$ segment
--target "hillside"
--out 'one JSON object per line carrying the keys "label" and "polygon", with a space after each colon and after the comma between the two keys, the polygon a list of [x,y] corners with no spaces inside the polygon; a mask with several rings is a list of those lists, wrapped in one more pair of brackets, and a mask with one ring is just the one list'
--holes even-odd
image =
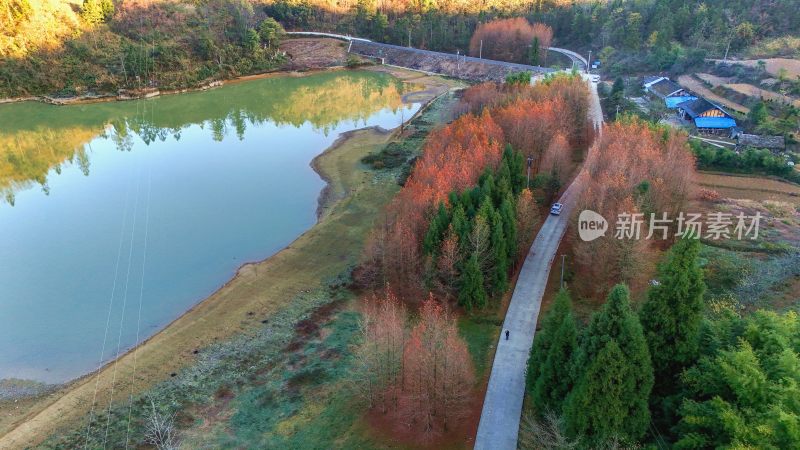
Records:
{"label": "hillside", "polygon": [[7,97],[47,94],[70,96],[92,93],[115,93],[120,89],[154,88],[171,89],[195,86],[209,80],[265,71],[277,67],[284,58],[278,48],[280,26],[266,17],[263,10],[244,0],[168,1],[137,0],[115,4],[108,0],[87,0],[81,3],[52,0],[3,0],[0,6],[3,34],[0,43],[0,55],[4,60],[0,68],[0,96]]}
{"label": "hillside", "polygon": [[685,0],[650,2],[566,2],[522,0],[508,2],[493,0],[479,4],[436,0],[417,4],[406,0],[342,2],[327,0],[137,0],[115,3],[110,0],[0,0],[0,29],[0,55],[6,59],[0,67],[0,97],[55,93],[66,96],[92,92],[115,92],[119,89],[148,87],[177,88],[199,85],[208,80],[266,71],[279,66],[283,54],[275,48],[274,26],[260,27],[266,17],[271,16],[288,29],[330,31],[366,37],[383,42],[465,54],[476,26],[493,18],[517,15],[552,26],[555,44],[583,51],[594,50],[605,70],[613,75],[634,71],[667,70],[680,73],[708,58],[738,55],[743,57],[796,56],[800,50],[800,41],[792,35],[800,28],[800,14],[791,0],[764,2],[708,0],[699,6]]}

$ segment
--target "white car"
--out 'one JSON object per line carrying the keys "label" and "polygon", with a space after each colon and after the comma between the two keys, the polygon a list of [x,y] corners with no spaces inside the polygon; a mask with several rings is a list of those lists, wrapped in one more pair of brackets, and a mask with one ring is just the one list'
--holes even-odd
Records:
{"label": "white car", "polygon": [[559,203],[555,203],[551,206],[550,213],[550,214],[555,215],[560,215],[560,214],[563,209],[563,204]]}
{"label": "white car", "polygon": [[590,75],[590,80],[595,83],[598,83],[600,80],[600,75],[595,74],[591,74],[593,75]]}

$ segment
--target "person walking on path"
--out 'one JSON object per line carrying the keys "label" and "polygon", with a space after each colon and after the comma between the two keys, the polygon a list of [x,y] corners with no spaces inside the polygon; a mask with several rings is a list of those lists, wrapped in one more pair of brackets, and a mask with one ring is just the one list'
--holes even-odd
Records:
{"label": "person walking on path", "polygon": [[510,331],[508,330],[505,331],[505,336],[506,340],[509,340],[509,337]]}

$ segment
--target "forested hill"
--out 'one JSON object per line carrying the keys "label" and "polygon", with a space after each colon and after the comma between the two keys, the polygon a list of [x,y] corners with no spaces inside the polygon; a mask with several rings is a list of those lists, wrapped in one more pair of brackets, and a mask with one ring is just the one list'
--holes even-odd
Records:
{"label": "forested hill", "polygon": [[[290,29],[310,28],[352,33],[394,43],[447,51],[465,50],[477,24],[495,17],[525,16],[532,22],[543,22],[553,27],[556,44],[581,50],[596,49],[608,61],[627,65],[633,68],[666,70],[675,64],[687,65],[704,57],[722,57],[729,43],[731,55],[751,50],[762,53],[800,54],[800,39],[796,37],[800,28],[800,9],[796,0],[708,0],[701,2],[693,0],[577,1],[555,0],[489,0],[481,2],[442,0],[275,0],[268,3],[267,12]],[[794,34],[795,38],[783,38]]]}
{"label": "forested hill", "polygon": [[763,56],[800,54],[800,9],[796,0],[637,0],[633,1],[491,0],[480,2],[455,0],[0,0],[0,97],[47,93],[77,94],[89,91],[113,92],[120,88],[142,86],[175,87],[192,86],[204,80],[266,70],[277,65],[273,25],[264,30],[260,26],[267,17],[275,18],[288,29],[310,29],[354,34],[386,42],[444,51],[466,51],[477,24],[498,17],[520,16],[552,26],[556,44],[585,52],[592,48],[612,74],[634,71],[670,70],[679,72],[707,57],[722,57],[728,49],[731,55]]}
{"label": "forested hill", "polygon": [[243,0],[0,0],[0,98],[40,94],[77,95],[93,92],[114,93],[123,88],[158,88],[165,89],[195,86],[205,81],[267,70],[275,67],[282,61],[277,46],[282,29],[279,24],[266,16],[263,6]]}

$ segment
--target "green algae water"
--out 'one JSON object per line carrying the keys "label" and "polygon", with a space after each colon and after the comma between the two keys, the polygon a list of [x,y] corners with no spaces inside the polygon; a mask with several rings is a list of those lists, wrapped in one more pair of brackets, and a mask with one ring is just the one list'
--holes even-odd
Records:
{"label": "green algae water", "polygon": [[343,132],[374,125],[390,130],[413,115],[421,105],[402,103],[403,84],[388,75],[364,71],[320,73],[304,77],[275,77],[232,84],[213,90],[145,100],[56,107],[37,103],[0,105],[0,353],[0,379],[17,378],[52,383],[62,382],[89,372],[153,334],[221,286],[245,262],[264,259],[283,248],[315,223],[318,197],[325,183],[309,164]]}

